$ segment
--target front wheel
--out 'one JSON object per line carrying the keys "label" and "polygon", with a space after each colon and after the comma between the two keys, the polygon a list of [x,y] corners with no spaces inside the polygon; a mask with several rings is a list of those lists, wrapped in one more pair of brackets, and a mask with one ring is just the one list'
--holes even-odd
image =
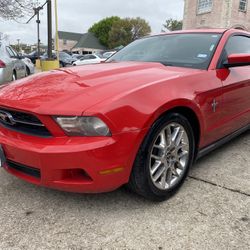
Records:
{"label": "front wheel", "polygon": [[170,113],[155,122],[145,139],[138,153],[134,164],[129,183],[129,186],[132,190],[141,195],[152,200],[162,201],[174,194],[180,187],[183,183],[187,175],[189,169],[193,162],[195,149],[194,137],[192,128],[188,120],[183,115],[176,113]]}

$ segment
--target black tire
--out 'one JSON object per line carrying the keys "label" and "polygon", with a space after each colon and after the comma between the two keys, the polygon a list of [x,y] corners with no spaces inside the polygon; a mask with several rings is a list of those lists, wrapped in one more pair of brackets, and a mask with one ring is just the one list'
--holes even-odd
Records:
{"label": "black tire", "polygon": [[26,65],[26,71],[25,75],[26,77],[30,75],[30,70]]}
{"label": "black tire", "polygon": [[[188,173],[190,167],[193,163],[194,159],[195,147],[194,133],[190,124],[186,117],[180,114],[176,113],[169,113],[156,121],[145,138],[137,154],[133,167],[128,185],[129,189],[146,198],[155,201],[163,201],[169,198],[177,192],[182,185]],[[181,125],[185,130],[187,134],[189,142],[189,153],[188,162],[182,177],[178,183],[173,187],[166,190],[162,190],[156,187],[152,181],[150,176],[149,163],[149,159],[151,150],[156,137],[164,127],[174,122]]]}

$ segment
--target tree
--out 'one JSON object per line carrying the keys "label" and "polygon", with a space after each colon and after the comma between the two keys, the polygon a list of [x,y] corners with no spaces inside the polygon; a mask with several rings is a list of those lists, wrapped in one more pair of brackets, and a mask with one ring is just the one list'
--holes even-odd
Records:
{"label": "tree", "polygon": [[108,40],[109,42],[109,33],[112,27],[115,22],[120,21],[120,18],[116,16],[111,16],[113,17],[110,17],[103,19],[100,21],[94,24],[89,30],[89,32],[93,33],[99,40],[101,44],[102,44],[107,47],[109,47]]}
{"label": "tree", "polygon": [[147,35],[151,33],[151,28],[149,24],[143,19],[142,19],[138,17],[136,18],[129,18],[121,19],[113,24],[112,28],[109,33],[109,47],[112,48],[117,47],[122,45],[125,46],[131,42],[137,39]]}
{"label": "tree", "polygon": [[0,0],[0,18],[8,20],[16,20],[25,16],[27,16],[33,13],[33,8],[37,6],[38,2],[37,0]]}
{"label": "tree", "polygon": [[170,31],[182,30],[183,22],[182,20],[179,21],[171,18],[169,19],[167,19],[165,23],[166,24],[163,24],[164,29],[162,30],[163,32]]}

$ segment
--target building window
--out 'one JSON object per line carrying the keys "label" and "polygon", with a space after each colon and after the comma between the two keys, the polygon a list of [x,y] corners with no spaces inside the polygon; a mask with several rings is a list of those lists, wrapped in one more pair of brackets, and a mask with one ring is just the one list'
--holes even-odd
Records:
{"label": "building window", "polygon": [[239,11],[244,12],[248,11],[247,10],[247,0],[240,0],[239,7]]}
{"label": "building window", "polygon": [[198,0],[197,14],[201,14],[209,12],[211,12],[212,8],[212,0]]}
{"label": "building window", "polygon": [[67,45],[67,40],[65,39],[63,39],[63,45]]}

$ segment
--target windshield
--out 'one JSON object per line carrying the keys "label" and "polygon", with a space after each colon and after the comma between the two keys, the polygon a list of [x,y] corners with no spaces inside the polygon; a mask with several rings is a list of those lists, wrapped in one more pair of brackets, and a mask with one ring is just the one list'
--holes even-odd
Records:
{"label": "windshield", "polygon": [[207,69],[209,65],[217,45],[221,37],[221,34],[201,33],[188,33],[184,34],[178,34],[155,36],[141,39],[137,40],[130,44],[126,47],[107,60],[107,62],[112,62],[131,61],[154,62],[158,62],[163,64],[167,66],[172,66],[193,68],[200,69]]}

